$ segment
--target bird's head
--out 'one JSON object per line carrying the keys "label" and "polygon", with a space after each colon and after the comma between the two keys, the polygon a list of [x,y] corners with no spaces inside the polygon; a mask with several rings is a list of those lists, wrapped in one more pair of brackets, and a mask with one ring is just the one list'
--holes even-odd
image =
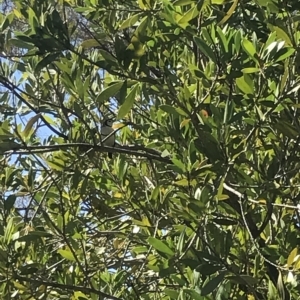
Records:
{"label": "bird's head", "polygon": [[112,127],[114,122],[114,119],[105,119],[103,123],[103,125],[108,127]]}

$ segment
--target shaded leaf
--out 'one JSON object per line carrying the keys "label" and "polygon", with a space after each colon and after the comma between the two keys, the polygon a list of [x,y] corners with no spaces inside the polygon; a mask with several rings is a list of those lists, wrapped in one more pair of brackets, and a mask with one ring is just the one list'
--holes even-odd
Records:
{"label": "shaded leaf", "polygon": [[124,118],[131,109],[133,107],[136,95],[138,93],[140,84],[138,83],[134,85],[125,99],[124,102],[119,109],[118,113],[117,118],[120,119]]}
{"label": "shaded leaf", "polygon": [[205,42],[205,41],[198,37],[194,37],[194,40],[199,48],[200,52],[201,51],[215,63],[217,63],[216,57],[214,53],[213,49],[210,48]]}
{"label": "shaded leaf", "polygon": [[30,119],[27,123],[22,133],[20,134],[25,138],[27,138],[31,131],[33,127],[34,123],[36,123],[39,119],[41,115],[40,113],[38,114],[37,114]]}
{"label": "shaded leaf", "polygon": [[50,64],[54,62],[61,54],[60,52],[55,52],[57,53],[52,53],[46,54],[46,56],[39,62],[35,68],[35,72],[38,73],[44,68],[48,66]]}
{"label": "shaded leaf", "polygon": [[221,273],[212,279],[207,282],[201,290],[201,295],[205,296],[213,292],[223,280],[225,276],[225,273],[223,272]]}
{"label": "shaded leaf", "polygon": [[115,96],[119,91],[121,88],[123,84],[123,82],[119,81],[121,82],[117,82],[113,83],[103,90],[100,93],[97,97],[96,101],[100,104],[103,103],[111,97]]}

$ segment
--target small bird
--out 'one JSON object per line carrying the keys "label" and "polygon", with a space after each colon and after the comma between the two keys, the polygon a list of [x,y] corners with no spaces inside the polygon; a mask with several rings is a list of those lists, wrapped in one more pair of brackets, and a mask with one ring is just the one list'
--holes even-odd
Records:
{"label": "small bird", "polygon": [[[112,119],[106,119],[106,121],[105,119],[101,128],[101,139],[106,141],[103,142],[104,147],[105,146],[114,147],[115,145],[115,134],[109,135],[113,132],[114,132],[114,129],[112,127],[114,120]],[[112,158],[112,153],[108,153],[108,157],[111,158]],[[110,137],[106,139],[107,136],[111,135],[110,136]]]}

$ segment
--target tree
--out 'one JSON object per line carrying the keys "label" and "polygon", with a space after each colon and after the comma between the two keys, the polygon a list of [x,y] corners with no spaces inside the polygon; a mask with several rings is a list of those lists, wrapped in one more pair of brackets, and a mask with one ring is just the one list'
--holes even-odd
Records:
{"label": "tree", "polygon": [[[0,147],[1,161],[0,288],[3,299],[282,299],[299,299],[300,286],[297,282],[300,259],[298,252],[299,211],[299,81],[299,4],[276,1],[232,1],[155,0],[51,1],[3,1],[1,20],[1,108]],[[101,144],[100,125],[105,117],[115,117],[116,148],[107,147]],[[106,155],[108,150],[115,156],[110,161]]]}

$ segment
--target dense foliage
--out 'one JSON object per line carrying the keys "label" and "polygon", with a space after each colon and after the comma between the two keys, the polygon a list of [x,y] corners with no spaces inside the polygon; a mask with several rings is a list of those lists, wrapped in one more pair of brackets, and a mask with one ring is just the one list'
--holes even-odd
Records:
{"label": "dense foliage", "polygon": [[[0,20],[0,209],[0,293],[3,299],[197,299],[296,299],[300,298],[298,238],[300,220],[297,206],[300,199],[299,102],[300,74],[300,6],[298,1],[260,0],[253,1],[193,0],[69,0],[62,1],[18,0],[10,2],[2,0]],[[108,117],[115,117],[116,148],[102,146],[100,135],[101,122]],[[113,152],[113,160],[108,160],[106,150]]]}

